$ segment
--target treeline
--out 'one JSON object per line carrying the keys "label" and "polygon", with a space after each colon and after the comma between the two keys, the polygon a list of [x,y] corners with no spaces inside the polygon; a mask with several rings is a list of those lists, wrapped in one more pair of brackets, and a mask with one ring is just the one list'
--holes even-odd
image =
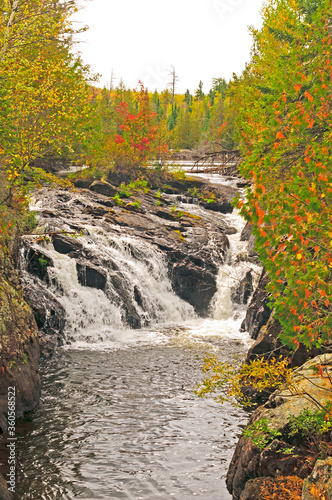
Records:
{"label": "treeline", "polygon": [[[234,115],[230,116],[233,110],[230,106],[230,100],[227,96],[228,84],[224,78],[215,78],[212,82],[212,87],[206,95],[203,91],[203,85],[200,81],[194,95],[188,90],[183,94],[176,94],[172,88],[167,88],[161,92],[156,91],[148,93],[151,112],[155,113],[155,122],[161,131],[163,138],[169,149],[192,149],[197,146],[203,141],[213,141],[217,137],[222,135],[225,145],[232,149],[234,145]],[[121,80],[119,84],[115,89],[99,89],[95,87],[92,90],[92,100],[96,105],[98,114],[104,126],[104,131],[106,135],[116,127],[116,107],[121,102],[125,102],[133,113],[137,111],[136,91],[127,88]],[[227,130],[223,130],[226,126],[227,121]]]}
{"label": "treeline", "polygon": [[[183,95],[175,93],[176,88],[167,88],[162,92],[150,92],[138,83],[136,90],[127,88],[122,82],[114,89],[98,88],[90,71],[74,53],[75,31],[71,22],[71,15],[78,9],[76,0],[3,0],[0,7],[0,100],[0,153],[8,171],[9,179],[13,185],[22,185],[23,172],[36,173],[36,168],[55,158],[89,164],[110,165],[121,156],[116,142],[121,135],[127,144],[125,164],[129,162],[130,152],[142,162],[146,155],[138,154],[142,144],[124,130],[124,120],[132,131],[139,125],[150,145],[146,150],[152,158],[158,156],[162,149],[191,149],[198,146],[202,141],[211,141],[221,137],[227,147],[234,147],[233,132],[234,118],[227,93],[228,85],[224,78],[213,79],[212,88],[205,94],[201,81],[193,95],[188,91]],[[136,116],[136,122],[128,122],[129,116]],[[124,117],[123,105],[127,107],[128,116]]]}

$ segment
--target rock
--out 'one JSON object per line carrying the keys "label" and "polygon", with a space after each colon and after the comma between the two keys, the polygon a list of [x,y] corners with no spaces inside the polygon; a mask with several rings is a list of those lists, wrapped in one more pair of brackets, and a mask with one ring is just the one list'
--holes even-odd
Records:
{"label": "rock", "polygon": [[93,183],[93,179],[92,178],[88,179],[84,178],[78,178],[73,181],[74,186],[78,188],[88,189],[91,185]]}
{"label": "rock", "polygon": [[247,311],[246,316],[241,326],[241,331],[248,331],[252,339],[256,339],[261,327],[266,324],[271,314],[271,310],[268,306],[269,296],[268,292],[266,291],[266,287],[269,282],[269,278],[265,270],[263,270],[257,287],[254,293],[248,308]]}
{"label": "rock", "polygon": [[31,309],[25,301],[10,255],[0,245],[0,349],[1,353],[0,366],[0,432],[4,432],[7,428],[8,396],[8,386],[15,386],[16,398],[16,418],[22,417],[25,412],[32,411],[37,407],[40,395],[40,382],[38,370],[39,357],[38,330]]}
{"label": "rock", "polygon": [[249,241],[250,237],[252,234],[252,224],[251,224],[247,222],[241,233],[240,240],[241,241]]}
{"label": "rock", "polygon": [[323,460],[317,460],[317,461],[313,470],[309,477],[304,480],[302,494],[302,500],[318,500],[316,499],[332,500],[332,457],[327,458],[329,459]]}
{"label": "rock", "polygon": [[99,180],[96,180],[91,184],[89,188],[90,190],[106,196],[114,197],[118,190],[117,188],[107,182]]}
{"label": "rock", "polygon": [[266,478],[254,478],[256,479],[251,479],[246,483],[244,491],[241,493],[240,500],[263,500],[263,498],[261,494],[261,490],[262,486],[264,486],[266,482]]}
{"label": "rock", "polygon": [[78,280],[81,285],[93,288],[102,289],[102,290],[106,287],[107,278],[105,273],[102,269],[87,262],[77,261],[76,263],[76,267],[78,275]]}
{"label": "rock", "polygon": [[246,362],[254,360],[258,357],[267,359],[283,357],[290,357],[290,351],[280,342],[279,336],[282,332],[282,327],[277,319],[273,315],[272,313],[266,325],[262,326],[259,332],[256,340],[252,347],[249,350],[246,358]]}
{"label": "rock", "polygon": [[171,273],[171,278],[173,289],[179,297],[191,304],[195,309],[198,314],[203,315],[207,313],[210,302],[217,290],[215,276],[206,270],[197,267],[190,263],[184,262],[178,262],[173,265]]}
{"label": "rock", "polygon": [[177,219],[177,217],[172,213],[165,210],[157,210],[155,213],[155,215],[161,218],[172,221],[176,221]]}
{"label": "rock", "polygon": [[9,492],[7,486],[7,482],[4,477],[0,474],[0,499],[3,500],[12,500],[13,498],[13,497]]}
{"label": "rock", "polygon": [[[239,440],[229,467],[226,483],[229,491],[233,496],[233,500],[239,500],[249,480],[266,475],[273,477],[280,475],[295,475],[304,479],[310,473],[313,467],[304,448],[295,448],[294,456],[285,454],[282,450],[288,442],[284,442],[287,436],[289,416],[299,416],[305,408],[314,411],[318,409],[318,405],[325,405],[327,397],[326,387],[331,387],[328,377],[323,378],[313,372],[312,367],[318,364],[326,368],[331,378],[332,372],[332,354],[324,354],[307,362],[293,373],[293,383],[297,390],[282,389],[274,392],[264,406],[260,407],[252,414],[248,425],[252,424],[263,418],[268,420],[270,429],[281,433],[281,440],[274,440],[269,447],[261,450],[253,444],[252,439],[241,436]],[[305,394],[309,394],[314,399],[309,399]],[[317,401],[317,406],[313,401]]]}
{"label": "rock", "polygon": [[23,287],[26,299],[28,303],[31,306],[39,331],[41,355],[48,357],[52,354],[55,347],[62,345],[64,342],[63,335],[66,322],[65,315],[65,311],[62,305],[56,300],[51,291],[43,286],[41,286],[37,279],[32,284],[31,281],[23,282]]}
{"label": "rock", "polygon": [[225,201],[221,202],[217,201],[212,203],[201,202],[201,205],[206,209],[226,214],[228,213],[232,213],[233,212],[233,208],[232,204],[228,201]]}
{"label": "rock", "polygon": [[63,254],[68,254],[72,252],[78,251],[82,249],[82,244],[74,238],[60,234],[54,234],[52,237],[52,241],[54,248],[58,253]]}
{"label": "rock", "polygon": [[249,298],[252,293],[253,289],[253,281],[251,271],[248,271],[245,276],[246,277],[242,278],[236,287],[232,288],[231,293],[231,295],[232,301],[240,305],[243,304],[247,304]]}
{"label": "rock", "polygon": [[49,266],[53,267],[54,265],[53,261],[50,257],[43,253],[39,251],[33,250],[33,248],[29,250],[28,257],[27,271],[32,274],[38,277],[39,279],[44,280],[47,276],[47,269]]}

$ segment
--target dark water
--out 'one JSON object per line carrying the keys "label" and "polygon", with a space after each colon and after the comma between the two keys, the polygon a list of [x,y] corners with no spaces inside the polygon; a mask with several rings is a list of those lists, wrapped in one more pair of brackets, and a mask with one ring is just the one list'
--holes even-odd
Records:
{"label": "dark water", "polygon": [[181,338],[172,336],[165,342],[146,344],[138,343],[108,350],[75,349],[59,350],[51,361],[44,362],[41,368],[43,384],[41,404],[31,423],[21,425],[18,447],[19,461],[17,498],[24,500],[91,499],[107,499],[158,500],[192,498],[203,500],[225,500],[231,498],[225,487],[225,474],[246,415],[229,405],[218,406],[212,399],[202,400],[194,395],[193,388],[201,376],[201,365],[205,352],[212,349],[225,359],[230,359],[234,353],[245,352],[246,346],[238,339],[229,337],[207,337],[201,342],[188,337],[184,334]]}

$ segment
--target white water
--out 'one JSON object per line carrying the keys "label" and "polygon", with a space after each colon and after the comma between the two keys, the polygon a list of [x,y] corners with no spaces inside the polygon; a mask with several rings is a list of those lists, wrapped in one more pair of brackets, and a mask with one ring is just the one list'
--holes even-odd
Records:
{"label": "white water", "polygon": [[[84,223],[84,236],[78,240],[83,244],[87,262],[98,264],[108,275],[106,292],[79,284],[75,260],[55,251],[52,244],[34,247],[53,259],[54,267],[49,267],[50,286],[43,283],[66,310],[66,338],[70,345],[56,351],[54,357],[44,370],[43,399],[31,430],[20,443],[22,478],[18,481],[19,495],[22,500],[33,498],[66,499],[83,498],[153,500],[196,498],[200,500],[231,500],[223,479],[236,441],[247,416],[237,408],[217,405],[213,399],[202,400],[193,395],[193,387],[202,377],[201,369],[204,353],[214,351],[223,361],[230,361],[237,354],[244,354],[250,341],[248,335],[239,331],[246,306],[233,304],[230,290],[251,268],[255,271],[257,267],[245,261],[247,243],[239,241],[244,222],[237,214],[223,215],[205,212],[206,217],[225,220],[239,232],[229,237],[230,245],[225,264],[219,267],[217,292],[211,303],[210,318],[197,318],[192,307],[172,292],[164,255],[142,239],[126,236]],[[125,320],[128,303],[145,326],[138,330],[129,329]],[[185,205],[184,210],[200,215],[201,207]],[[118,287],[112,276],[114,268],[121,282]],[[135,287],[140,292],[140,306],[135,298]],[[29,275],[25,279],[33,286],[36,279]]]}
{"label": "white water", "polygon": [[[183,327],[182,334],[196,341],[212,335],[237,337],[246,340],[248,335],[238,333],[245,313],[245,306],[234,304],[231,297],[231,291],[250,269],[258,278],[259,268],[245,260],[247,242],[240,241],[240,235],[245,223],[235,210],[234,213],[221,216],[226,222],[238,231],[234,234],[228,236],[230,244],[225,263],[220,267],[217,279],[217,292],[211,302],[209,319],[203,320],[196,317],[193,307],[173,293],[164,254],[143,239],[115,232],[109,233],[101,227],[84,224],[84,235],[78,239],[83,246],[87,262],[92,255],[94,263],[107,273],[107,286],[104,291],[83,286],[79,283],[75,260],[56,251],[51,243],[42,245],[34,244],[33,248],[41,251],[53,260],[55,266],[47,268],[51,284],[47,286],[59,303],[64,307],[66,314],[66,324],[65,335],[67,343],[73,347],[104,348],[124,346],[136,342],[165,342],[168,338],[163,329],[176,325]],[[220,214],[208,213],[198,206],[185,204],[183,208],[195,214],[218,219]],[[139,319],[141,328],[137,330],[131,329],[126,320],[126,308]],[[35,280],[30,275],[25,280]]]}

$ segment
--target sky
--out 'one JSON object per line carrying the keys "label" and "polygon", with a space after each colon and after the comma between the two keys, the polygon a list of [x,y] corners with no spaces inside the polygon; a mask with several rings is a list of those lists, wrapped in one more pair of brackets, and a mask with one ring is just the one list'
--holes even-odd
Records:
{"label": "sky", "polygon": [[136,88],[140,79],[150,91],[163,91],[171,80],[170,72],[173,66],[178,79],[175,92],[184,93],[188,88],[193,94],[201,79],[203,83],[203,91],[208,92],[211,87],[212,78],[224,78],[229,81],[233,73],[240,75],[250,58],[251,38],[247,27],[253,25],[256,29],[261,26],[261,10],[264,0],[168,0],[164,2],[157,0],[81,0],[82,9],[72,18],[76,27],[89,26],[89,30],[80,36],[81,42],[76,46],[85,63],[90,65],[93,71],[100,74],[99,86],[109,87],[112,73],[114,87],[122,79],[127,88]]}

